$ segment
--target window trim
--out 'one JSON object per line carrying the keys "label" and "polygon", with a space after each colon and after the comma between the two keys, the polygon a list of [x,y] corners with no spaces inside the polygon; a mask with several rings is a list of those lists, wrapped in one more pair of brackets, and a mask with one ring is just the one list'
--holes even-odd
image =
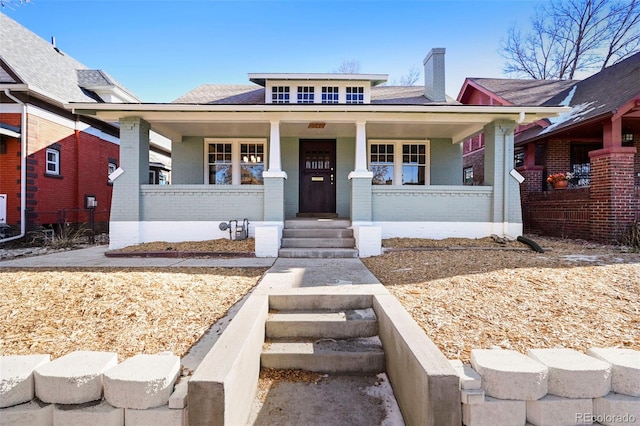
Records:
{"label": "window trim", "polygon": [[[56,177],[61,176],[61,153],[59,148],[49,147],[45,151],[45,175],[52,176]],[[55,160],[50,162],[49,158],[50,153],[55,155]],[[55,167],[54,171],[49,170],[49,164],[53,164]]]}
{"label": "window trim", "polygon": [[271,87],[271,103],[276,104],[287,104],[291,103],[291,87],[286,85],[275,85]]}
{"label": "window trim", "polygon": [[[345,104],[365,104],[365,93],[364,86],[347,86],[345,89]],[[356,100],[353,99],[354,95],[356,98]]]}
{"label": "window trim", "polygon": [[[429,186],[430,184],[431,157],[430,150],[430,139],[409,139],[405,140],[401,139],[369,139],[367,142],[367,167],[369,168],[371,164],[371,146],[377,144],[394,145],[393,161],[394,172],[392,184],[389,186],[398,187],[404,187]],[[425,185],[402,185],[402,168],[403,164],[402,159],[402,149],[403,145],[425,145]],[[384,185],[374,185],[377,186],[386,186]]]}
{"label": "window trim", "polygon": [[242,185],[241,166],[241,155],[240,150],[242,144],[263,144],[264,158],[262,162],[264,165],[264,170],[266,170],[268,157],[268,148],[267,139],[263,138],[204,138],[203,151],[204,177],[203,181],[205,185],[216,185],[215,183],[209,183],[209,173],[208,150],[210,144],[231,144],[231,155],[232,181],[231,185],[217,185],[221,187],[227,186]]}

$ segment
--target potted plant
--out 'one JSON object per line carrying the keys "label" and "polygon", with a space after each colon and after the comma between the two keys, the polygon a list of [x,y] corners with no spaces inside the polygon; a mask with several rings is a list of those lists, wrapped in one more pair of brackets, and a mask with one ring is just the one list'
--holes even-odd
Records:
{"label": "potted plant", "polygon": [[552,174],[547,177],[547,183],[551,184],[554,189],[565,189],[568,187],[569,181],[573,178],[573,174],[570,172],[563,173],[561,172],[559,173]]}

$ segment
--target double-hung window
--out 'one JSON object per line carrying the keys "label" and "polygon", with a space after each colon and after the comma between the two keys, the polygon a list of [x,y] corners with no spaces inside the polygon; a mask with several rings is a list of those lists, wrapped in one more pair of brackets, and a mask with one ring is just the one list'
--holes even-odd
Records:
{"label": "double-hung window", "polygon": [[322,86],[322,92],[321,99],[322,103],[339,103],[339,90],[337,86]]}
{"label": "double-hung window", "polygon": [[312,86],[299,86],[297,89],[297,103],[314,103],[314,87]]}
{"label": "double-hung window", "polygon": [[267,141],[255,139],[205,139],[205,183],[213,185],[263,185],[263,173],[266,162],[265,154]]}
{"label": "double-hung window", "polygon": [[358,87],[346,87],[346,104],[364,104],[364,88],[360,86]]}
{"label": "double-hung window", "polygon": [[273,86],[272,89],[272,103],[290,103],[290,88],[287,86]]}
{"label": "double-hung window", "polygon": [[60,150],[52,148],[46,148],[46,174],[53,175],[60,175]]}
{"label": "double-hung window", "polygon": [[382,141],[378,140],[369,142],[369,168],[373,175],[372,185],[429,185],[429,180],[428,166],[429,160],[429,141]]}

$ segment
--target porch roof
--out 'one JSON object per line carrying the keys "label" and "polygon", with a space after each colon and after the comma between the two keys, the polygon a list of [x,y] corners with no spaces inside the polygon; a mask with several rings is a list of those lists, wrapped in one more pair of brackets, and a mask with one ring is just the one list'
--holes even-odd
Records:
{"label": "porch roof", "polygon": [[227,131],[233,132],[233,126],[237,126],[238,131],[246,131],[248,124],[261,127],[272,122],[295,125],[299,129],[305,129],[307,123],[316,122],[339,125],[350,125],[357,122],[365,122],[372,125],[383,124],[397,130],[398,137],[411,136],[403,133],[403,127],[412,128],[412,132],[433,138],[451,138],[455,144],[482,131],[485,125],[498,120],[506,120],[527,124],[545,118],[557,116],[570,110],[566,107],[534,107],[453,105],[327,104],[265,104],[261,105],[195,104],[114,104],[73,103],[64,105],[74,113],[94,116],[102,120],[114,122],[127,117],[139,117],[150,123],[152,129],[178,142],[184,136],[216,136],[216,127],[223,123]]}

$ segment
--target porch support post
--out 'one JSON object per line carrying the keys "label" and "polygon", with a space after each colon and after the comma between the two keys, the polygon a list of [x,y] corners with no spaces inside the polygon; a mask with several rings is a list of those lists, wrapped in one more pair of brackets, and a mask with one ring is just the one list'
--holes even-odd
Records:
{"label": "porch support post", "polygon": [[522,210],[520,196],[520,187],[519,182],[509,174],[514,167],[514,132],[516,125],[515,121],[499,120],[484,127],[485,139],[485,184],[493,186],[493,196],[492,213],[494,233],[500,235],[513,238],[522,234]]}
{"label": "porch support post", "polygon": [[381,227],[372,226],[372,183],[373,173],[367,169],[366,152],[366,122],[356,122],[356,145],[355,170],[350,173],[348,177],[351,181],[351,204],[350,214],[356,242],[360,257],[367,257],[381,254]]}
{"label": "porch support post", "polygon": [[264,190],[263,209],[263,225],[256,228],[255,237],[256,257],[277,257],[280,246],[282,233],[282,229],[284,225],[284,182],[287,178],[287,173],[281,170],[280,127],[280,121],[271,121],[269,145],[269,166],[268,170],[263,172]]}
{"label": "porch support post", "polygon": [[144,218],[141,211],[140,186],[148,183],[149,175],[149,136],[150,124],[138,117],[128,117],[120,120],[120,168],[125,172],[113,182],[113,187],[110,218],[110,248],[113,249],[135,244],[142,243],[140,226]]}

